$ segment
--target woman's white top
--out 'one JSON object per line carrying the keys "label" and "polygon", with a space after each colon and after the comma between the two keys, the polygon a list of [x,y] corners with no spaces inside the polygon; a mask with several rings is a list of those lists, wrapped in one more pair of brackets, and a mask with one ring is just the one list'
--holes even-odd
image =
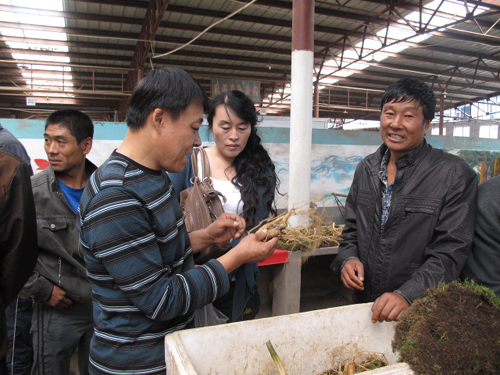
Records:
{"label": "woman's white top", "polygon": [[[214,189],[218,191],[226,197],[226,203],[221,199],[222,204],[225,212],[230,213],[235,213],[239,215],[243,212],[243,203],[241,199],[241,194],[238,188],[230,181],[224,181],[211,178]],[[198,176],[201,180],[202,177],[201,168],[198,168]],[[198,166],[202,166],[199,153],[197,157],[198,161]]]}

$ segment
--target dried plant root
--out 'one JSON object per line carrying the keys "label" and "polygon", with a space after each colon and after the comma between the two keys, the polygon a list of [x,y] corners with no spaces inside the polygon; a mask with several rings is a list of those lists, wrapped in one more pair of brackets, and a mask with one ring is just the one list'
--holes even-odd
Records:
{"label": "dried plant root", "polygon": [[278,237],[279,237],[280,233],[281,230],[275,227],[267,230],[265,241],[267,241],[273,238]]}
{"label": "dried plant root", "polygon": [[[316,375],[351,375],[383,367],[388,365],[388,361],[383,353],[378,353],[359,350],[355,344],[352,348],[344,347],[339,347],[333,350],[332,354],[334,358],[334,368],[325,372]],[[346,351],[353,349],[358,349],[355,353],[347,354]]]}
{"label": "dried plant root", "polygon": [[[319,214],[317,205],[311,200],[289,210],[276,217],[271,217],[260,222],[256,227],[251,229],[250,232],[257,230],[257,232],[267,229],[268,233],[266,241],[277,236],[279,239],[277,247],[281,249],[292,251],[312,251],[317,248],[324,247],[338,246],[340,243],[343,226],[338,226],[330,220],[325,219],[325,213]],[[303,215],[309,217],[309,225],[301,227],[287,227],[288,218],[295,215]]]}

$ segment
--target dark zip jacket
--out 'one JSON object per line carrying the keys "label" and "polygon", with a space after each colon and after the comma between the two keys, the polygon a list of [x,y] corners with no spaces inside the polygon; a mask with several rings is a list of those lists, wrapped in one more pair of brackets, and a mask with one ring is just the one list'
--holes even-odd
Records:
{"label": "dark zip jacket", "polygon": [[372,302],[384,293],[397,291],[411,303],[423,295],[428,288],[436,286],[440,281],[449,282],[459,277],[470,251],[474,233],[478,186],[476,174],[463,159],[432,147],[424,139],[420,146],[407,155],[397,160],[397,170],[388,220],[382,230],[381,225],[381,215],[382,183],[379,177],[380,165],[387,146],[383,145],[374,153],[362,160],[357,167],[346,203],[346,222],[338,255],[330,267],[339,274],[343,263],[350,258],[357,258],[363,263],[365,272],[364,291],[355,291],[357,302]]}

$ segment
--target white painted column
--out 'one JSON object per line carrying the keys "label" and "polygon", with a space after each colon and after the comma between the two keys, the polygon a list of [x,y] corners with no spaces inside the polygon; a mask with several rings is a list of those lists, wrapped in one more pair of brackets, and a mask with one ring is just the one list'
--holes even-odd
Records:
{"label": "white painted column", "polygon": [[[313,74],[314,18],[314,0],[293,0],[293,7],[292,56],[291,97],[290,130],[289,173],[288,205],[289,209],[310,199],[312,134],[312,105],[313,85],[312,78]],[[293,216],[289,221],[289,226],[300,226],[309,224],[308,217]]]}

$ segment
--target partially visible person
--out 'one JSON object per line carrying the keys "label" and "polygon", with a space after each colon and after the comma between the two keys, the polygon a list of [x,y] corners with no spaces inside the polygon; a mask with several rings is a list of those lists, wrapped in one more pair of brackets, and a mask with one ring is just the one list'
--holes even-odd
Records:
{"label": "partially visible person", "polygon": [[34,174],[31,165],[31,160],[24,146],[9,130],[5,128],[0,124],[0,145],[11,151],[15,154],[19,156],[26,164],[30,172],[30,176]]}
{"label": "partially visible person", "polygon": [[122,143],[92,176],[80,204],[80,223],[81,241],[85,250],[85,261],[94,296],[95,330],[91,345],[90,362],[91,374],[165,374],[164,335],[193,326],[194,312],[229,291],[229,274],[243,264],[262,261],[270,255],[276,246],[277,239],[265,242],[265,233],[249,234],[238,245],[220,257],[195,268],[193,255],[210,245],[241,237],[245,229],[245,220],[234,214],[224,213],[207,228],[188,233],[171,183],[166,172],[181,172],[194,147],[202,144],[198,133],[207,104],[207,97],[197,82],[185,71],[173,67],[153,71],[140,82],[132,94],[126,116],[129,129]]}
{"label": "partially visible person", "polygon": [[484,182],[479,186],[478,195],[478,207],[472,251],[468,259],[462,272],[462,279],[470,279],[491,289],[500,297],[500,175]]}
{"label": "partially visible person", "polygon": [[3,147],[0,147],[0,375],[8,374],[6,359],[6,354],[8,347],[5,307],[15,300],[19,292],[32,272],[37,259],[37,237],[35,215],[35,209],[30,180],[30,170],[20,157]]}
{"label": "partially visible person", "polygon": [[374,302],[372,309],[372,322],[392,321],[416,299],[440,282],[448,283],[458,278],[471,249],[476,212],[477,188],[477,178],[475,173],[463,159],[432,147],[425,141],[425,135],[434,116],[436,101],[433,91],[422,81],[412,78],[404,78],[388,86],[381,101],[380,133],[384,143],[378,150],[361,161],[356,169],[351,188],[346,201],[346,221],[338,254],[331,266],[334,272],[338,272],[345,287],[353,290],[357,302]]}
{"label": "partially visible person", "polygon": [[70,358],[78,350],[78,366],[81,375],[88,374],[88,363],[90,340],[93,333],[92,301],[91,290],[87,276],[76,222],[78,205],[85,186],[91,174],[97,168],[86,158],[92,148],[94,127],[90,117],[78,110],[69,109],[54,112],[46,119],[44,137],[44,146],[50,166],[32,177],[32,187],[36,206],[39,256],[37,264],[33,273],[21,292],[35,302],[32,326],[34,353],[33,375],[70,375]]}
{"label": "partially visible person", "polygon": [[[31,329],[31,324],[33,309],[31,301],[23,299],[18,296],[5,309],[9,347],[7,353],[6,358],[7,366],[10,372],[19,375],[29,375],[31,371],[33,360],[33,353]],[[7,129],[0,124],[0,145],[9,150],[21,158],[27,165],[29,172],[29,176],[33,175],[30,158],[23,144]]]}
{"label": "partially visible person", "polygon": [[[274,204],[275,190],[279,181],[275,171],[275,165],[264,148],[257,132],[258,115],[252,100],[241,91],[235,90],[221,93],[213,99],[207,118],[210,132],[211,132],[216,146],[205,148],[210,164],[210,176],[214,189],[222,193],[227,200],[223,202],[224,211],[242,216],[245,220],[249,229],[255,227],[263,220],[277,213]],[[258,273],[257,262],[243,265],[230,274],[230,291],[212,304],[229,318],[228,322],[252,319],[258,314],[260,301],[256,280]],[[193,168],[192,156],[188,156],[188,163],[180,173],[169,175],[179,200],[181,191],[192,186]],[[239,239],[232,242],[233,247],[239,244]],[[196,163],[201,166],[200,155]],[[202,178],[200,166],[198,177]]]}

